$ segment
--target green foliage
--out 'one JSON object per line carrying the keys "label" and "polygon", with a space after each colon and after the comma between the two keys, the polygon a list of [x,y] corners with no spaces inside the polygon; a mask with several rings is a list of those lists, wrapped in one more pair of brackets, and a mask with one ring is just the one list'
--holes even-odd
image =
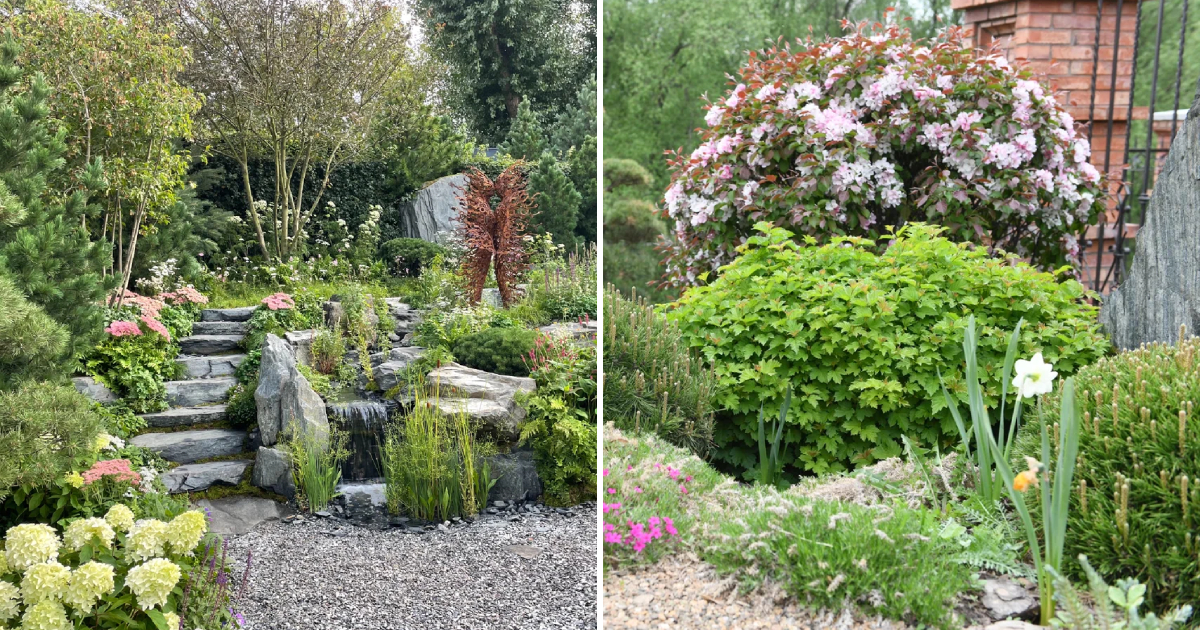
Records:
{"label": "green foliage", "polygon": [[596,351],[592,346],[580,347],[565,338],[542,337],[530,361],[531,375],[539,386],[535,394],[518,393],[518,403],[527,408],[528,414],[521,428],[520,443],[533,445],[538,473],[543,483],[547,504],[570,505],[587,499],[594,492],[596,481],[597,398]]}
{"label": "green foliage", "polygon": [[119,401],[108,405],[96,403],[93,407],[98,416],[102,419],[105,430],[111,435],[121,439],[126,440],[140,433],[147,425],[146,420],[137,414],[123,401]]}
{"label": "green foliage", "polygon": [[164,382],[173,379],[177,372],[176,359],[179,347],[158,333],[139,323],[143,333],[137,335],[115,336],[109,335],[95,347],[87,357],[84,363],[88,372],[106,385],[134,410],[139,413],[166,410],[166,390]]}
{"label": "green foliage", "polygon": [[581,199],[575,233],[583,243],[597,243],[597,232],[596,225],[598,205],[597,200],[597,173],[596,169],[597,155],[596,139],[594,135],[586,137],[580,146],[570,151],[567,159],[570,179],[576,191],[580,193]]}
{"label": "green foliage", "polygon": [[379,256],[387,266],[389,271],[393,276],[402,277],[419,277],[424,269],[430,265],[436,257],[446,255],[446,248],[436,243],[417,238],[397,238],[383,243],[380,247]]}
{"label": "green foliage", "polygon": [[395,197],[400,198],[419,189],[428,182],[459,171],[470,155],[473,147],[464,134],[447,116],[441,115],[425,101],[432,87],[430,73],[417,71],[401,79],[402,84],[385,97],[371,131],[373,145],[387,167],[388,188]]}
{"label": "green foliage", "polygon": [[571,245],[575,243],[574,233],[578,220],[582,198],[555,158],[547,151],[542,153],[537,165],[531,170],[528,180],[528,189],[532,200],[536,207],[531,216],[529,232],[543,232],[552,234],[556,243]]}
{"label": "green foliage", "polygon": [[534,265],[527,276],[526,300],[522,303],[549,320],[576,320],[595,317],[597,312],[597,251],[593,245],[588,248],[563,256],[558,249],[542,262]]}
{"label": "green foliage", "polygon": [[413,334],[413,344],[425,348],[440,348],[453,349],[461,338],[486,330],[491,327],[494,311],[491,307],[483,305],[472,307],[445,310],[439,309],[427,312]]}
{"label": "green foliage", "polygon": [[285,444],[293,468],[292,473],[300,504],[312,512],[323,511],[337,494],[336,487],[341,480],[341,465],[349,455],[346,445],[347,433],[332,426],[326,431],[312,427],[303,432],[296,432]]}
{"label": "green foliage", "polygon": [[[597,131],[597,85],[594,75],[580,86],[574,103],[570,104],[547,129],[551,148],[560,154],[567,154],[572,148],[579,149],[585,146],[589,141],[593,142]],[[595,164],[593,151],[592,169],[594,173]],[[590,185],[594,188],[594,176]]]}
{"label": "green foliage", "polygon": [[605,206],[605,244],[614,243],[644,244],[657,242],[658,238],[666,233],[666,228],[657,215],[657,209],[653,203],[641,199],[631,198],[618,198]]}
{"label": "green foliage", "polygon": [[537,161],[543,153],[549,150],[548,143],[537,115],[526,100],[519,104],[517,118],[510,124],[504,144],[500,147],[503,152],[515,158],[528,161]]}
{"label": "green foliage", "polygon": [[660,197],[659,191],[647,189],[651,179],[650,173],[634,160],[606,159],[604,163],[605,190],[604,202],[605,244],[606,250],[604,274],[605,282],[612,284],[624,295],[630,298],[639,295],[653,303],[662,303],[674,300],[674,294],[658,287],[664,275],[660,254],[656,249],[660,236],[667,234],[667,228],[657,216],[656,200]]}
{"label": "green foliage", "polygon": [[448,263],[445,255],[437,255],[423,268],[417,281],[410,286],[407,298],[413,308],[451,307],[460,302],[465,294],[465,279],[454,264]]}
{"label": "green foliage", "polygon": [[[1065,550],[1069,558],[1085,553],[1103,575],[1110,578],[1138,578],[1147,586],[1147,609],[1162,614],[1184,604],[1200,601],[1200,539],[1195,535],[1200,503],[1200,426],[1196,402],[1200,400],[1200,339],[1181,336],[1177,345],[1157,343],[1101,360],[1080,370],[1076,377],[1077,404],[1082,418],[1076,484],[1071,501],[1071,523],[1066,533]],[[1020,431],[1013,455],[1013,463],[1024,463],[1024,456],[1042,457],[1038,423],[1028,423]],[[1063,395],[1056,391],[1044,400],[1046,416],[1057,417]],[[1061,569],[1064,574],[1078,580],[1087,578],[1080,567],[1072,564]],[[1059,429],[1054,428],[1052,445],[1057,450]],[[1040,503],[1030,507],[1040,516]]]}
{"label": "green foliage", "polygon": [[526,364],[527,355],[533,348],[539,333],[523,328],[490,328],[480,332],[468,335],[459,339],[451,348],[458,362],[468,367],[498,374],[514,376],[528,376],[529,370]]}
{"label": "green foliage", "polygon": [[14,486],[27,485],[40,486],[60,480],[64,474],[71,471],[79,459],[89,454],[103,425],[103,419],[95,413],[92,402],[69,385],[59,386],[39,383],[24,385],[13,391],[0,393],[0,498],[6,497]]}
{"label": "green foliage", "polygon": [[247,428],[257,425],[257,406],[254,395],[258,385],[257,373],[252,379],[245,383],[239,383],[230,391],[225,413],[225,420],[236,428]]}
{"label": "green foliage", "polygon": [[267,335],[272,334],[281,337],[287,332],[307,329],[321,319],[312,317],[299,307],[281,308],[273,311],[265,304],[260,304],[254,312],[248,322],[248,331],[242,342],[242,346],[249,351],[261,350]]}
{"label": "green foliage", "polygon": [[426,397],[419,386],[416,399],[410,411],[388,427],[381,454],[385,479],[388,510],[395,515],[403,511],[415,518],[432,521],[441,521],[460,516],[474,516],[486,504],[487,494],[493,484],[488,467],[475,440],[474,429],[465,413],[443,414]]}
{"label": "green foliage", "polygon": [[663,277],[664,269],[661,263],[661,256],[650,243],[632,243],[608,242],[606,227],[604,265],[604,280],[620,290],[621,294],[627,298],[638,297],[646,300],[652,304],[662,304],[674,301],[679,295],[678,290],[658,287]]}
{"label": "green foliage", "polygon": [[706,456],[712,444],[715,380],[713,373],[694,352],[689,350],[677,326],[655,311],[644,299],[627,300],[610,285],[604,297],[605,346],[604,351],[605,392],[604,400],[605,420],[624,430],[653,431],[670,443],[689,449],[701,457]]}
{"label": "green foliage", "polygon": [[649,172],[635,160],[614,158],[607,158],[603,162],[606,191],[611,192],[625,187],[640,188],[648,187],[652,181],[652,177]]}
{"label": "green foliage", "polygon": [[0,268],[0,390],[11,389],[22,381],[62,377],[65,351],[69,338],[68,330],[45,314],[43,309],[27,300],[24,295]]}
{"label": "green foliage", "polygon": [[690,290],[670,313],[690,346],[698,348],[715,370],[718,383],[717,405],[726,410],[715,432],[717,458],[743,471],[755,467],[756,413],[760,405],[776,406],[789,384],[797,394],[783,440],[789,447],[786,465],[815,472],[839,470],[901,454],[901,433],[924,444],[946,446],[959,438],[939,388],[939,369],[953,397],[965,401],[962,348],[956,343],[969,313],[981,324],[978,363],[992,368],[982,374],[984,404],[994,404],[999,388],[998,366],[1006,344],[1004,335],[1025,318],[1019,349],[1024,356],[1040,350],[1061,374],[1068,375],[1108,351],[1083,287],[1074,280],[1063,281],[1022,263],[991,258],[986,252],[940,238],[940,228],[912,223],[891,235],[889,248],[876,254],[874,242],[847,237],[819,247],[795,245],[789,232],[760,223],[761,236],[754,236],[712,284]]}
{"label": "green foliage", "polygon": [[756,480],[762,484],[770,486],[782,485],[782,466],[780,449],[782,441],[782,434],[786,424],[788,410],[792,397],[792,390],[789,388],[779,409],[779,416],[768,430],[765,420],[765,409],[760,407],[758,419],[758,435],[759,461]]}
{"label": "green foliage", "polygon": [[1055,588],[1059,609],[1057,616],[1051,622],[1051,627],[1075,630],[1167,630],[1186,624],[1192,614],[1192,606],[1185,605],[1166,614],[1160,619],[1153,612],[1143,617],[1138,609],[1145,602],[1146,586],[1131,578],[1121,578],[1115,586],[1109,586],[1088,562],[1087,556],[1082,554],[1077,558],[1086,575],[1089,585],[1090,602],[1077,591],[1068,579],[1060,575],[1056,577]]}
{"label": "green foliage", "polygon": [[314,369],[323,374],[334,374],[337,370],[346,351],[345,343],[340,329],[331,330],[322,326],[314,335],[311,346],[311,350]]}

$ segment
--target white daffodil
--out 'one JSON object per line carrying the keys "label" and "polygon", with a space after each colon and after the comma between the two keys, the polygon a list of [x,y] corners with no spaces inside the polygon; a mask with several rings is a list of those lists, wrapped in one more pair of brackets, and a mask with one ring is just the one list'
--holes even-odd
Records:
{"label": "white daffodil", "polygon": [[1016,360],[1015,365],[1015,374],[1012,385],[1021,397],[1028,398],[1052,392],[1053,380],[1057,377],[1057,372],[1053,371],[1052,366],[1043,360],[1042,354],[1038,352],[1029,360]]}

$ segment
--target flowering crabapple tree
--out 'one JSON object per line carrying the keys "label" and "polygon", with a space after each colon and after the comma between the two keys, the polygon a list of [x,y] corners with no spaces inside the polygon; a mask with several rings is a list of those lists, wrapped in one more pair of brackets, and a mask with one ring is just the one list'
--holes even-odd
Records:
{"label": "flowering crabapple tree", "polygon": [[1102,208],[1101,175],[1089,162],[1090,144],[1076,132],[1074,120],[1027,70],[1015,69],[999,54],[982,54],[965,47],[961,29],[951,27],[931,41],[917,40],[899,26],[862,23],[842,37],[755,52],[740,70],[740,83],[709,106],[700,146],[689,155],[669,153],[672,183],[665,195],[664,213],[674,220],[675,230],[666,247],[666,284],[681,288],[705,282],[708,273],[729,262],[760,221],[769,221],[802,237],[863,236],[873,238],[909,221],[933,222],[949,228],[949,237],[1015,253],[1045,270],[1079,263],[1078,237]]}

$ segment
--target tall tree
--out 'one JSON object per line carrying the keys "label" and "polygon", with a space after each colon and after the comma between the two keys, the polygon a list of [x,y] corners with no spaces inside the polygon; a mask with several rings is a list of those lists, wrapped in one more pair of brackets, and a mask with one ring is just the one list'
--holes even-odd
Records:
{"label": "tall tree", "polygon": [[[406,65],[407,33],[393,4],[380,0],[170,0],[172,10],[163,14],[176,20],[180,36],[195,55],[185,74],[187,82],[207,97],[198,117],[200,134],[216,152],[234,160],[240,167],[247,211],[261,252],[269,259],[285,259],[303,248],[307,223],[319,205],[334,169],[354,157],[365,147],[374,115],[398,72]],[[273,190],[255,189],[251,182],[250,163],[258,158],[270,161],[275,171]],[[305,199],[306,180],[318,176],[322,178],[311,198]]]}
{"label": "tall tree", "polygon": [[530,225],[532,230],[551,234],[555,242],[570,247],[575,244],[575,229],[578,220],[581,196],[552,154],[546,150],[530,173],[528,187],[536,209],[531,218]]}
{"label": "tall tree", "polygon": [[597,216],[598,212],[597,195],[597,144],[595,135],[583,139],[581,146],[571,149],[568,157],[569,177],[577,192],[581,195],[581,199],[575,232],[584,242],[597,242]]}
{"label": "tall tree", "polygon": [[529,103],[525,101],[518,106],[518,115],[511,125],[501,148],[504,152],[515,158],[527,160],[537,160],[548,147],[544,132],[536,114]]}
{"label": "tall tree", "polygon": [[565,109],[549,129],[548,134],[552,148],[564,155],[573,147],[580,147],[590,135],[593,139],[597,134],[597,84],[593,76],[577,92],[576,100]]}
{"label": "tall tree", "polygon": [[450,72],[447,89],[449,102],[473,131],[486,141],[499,142],[518,115],[518,108],[523,100],[533,100],[534,108],[552,120],[572,102],[580,85],[595,74],[595,1],[569,0],[416,0],[416,6],[435,54],[445,62]]}

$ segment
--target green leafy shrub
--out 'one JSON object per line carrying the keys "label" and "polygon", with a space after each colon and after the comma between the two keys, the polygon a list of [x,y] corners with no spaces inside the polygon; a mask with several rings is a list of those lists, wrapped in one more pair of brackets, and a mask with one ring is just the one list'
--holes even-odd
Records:
{"label": "green leafy shrub", "polygon": [[641,296],[653,304],[662,304],[674,301],[680,295],[678,290],[659,287],[665,269],[661,266],[660,255],[651,243],[608,243],[606,236],[603,275],[605,283],[611,283],[626,297]]}
{"label": "green leafy shrub", "polygon": [[529,370],[525,362],[526,356],[533,348],[538,336],[537,332],[521,328],[489,328],[489,329],[463,337],[454,344],[452,351],[458,362],[468,367],[504,375],[517,376],[528,376]]}
{"label": "green leafy shrub", "polygon": [[7,496],[13,487],[28,484],[40,486],[60,479],[77,465],[77,460],[90,454],[104,422],[95,412],[92,402],[70,386],[30,383],[10,392],[0,392],[0,498]]}
{"label": "green leafy shrub", "polygon": [[530,373],[539,387],[535,394],[518,393],[518,403],[527,408],[528,414],[521,428],[520,443],[533,445],[538,473],[544,485],[546,500],[550,504],[571,505],[594,495],[596,479],[596,449],[597,427],[596,420],[597,394],[596,353],[593,347],[578,347],[567,338],[542,337],[529,362]]}
{"label": "green leafy shrub", "polygon": [[116,437],[123,439],[127,439],[136,435],[147,426],[146,420],[140,416],[136,415],[128,405],[121,401],[107,405],[95,404],[93,408],[103,422],[107,432]]}
{"label": "green leafy shrub", "polygon": [[434,348],[439,347],[450,349],[462,338],[488,329],[491,325],[495,309],[485,305],[478,305],[473,307],[446,309],[435,309],[426,313],[413,333],[413,343],[424,348]]}
{"label": "green leafy shrub", "polygon": [[430,265],[436,257],[446,255],[446,248],[436,243],[417,238],[398,238],[387,241],[380,246],[379,256],[386,264],[390,273],[394,276],[403,277],[418,277],[424,269]]}
{"label": "green leafy shrub", "polygon": [[593,244],[582,250],[564,255],[554,255],[534,267],[529,275],[526,301],[531,302],[539,312],[551,320],[574,320],[587,317],[595,318],[597,311],[597,253]]}
{"label": "green leafy shrub", "polygon": [[652,430],[671,443],[687,448],[703,458],[712,446],[715,387],[714,373],[688,346],[676,324],[657,312],[642,299],[627,300],[610,284],[604,299],[605,345],[604,359],[605,383],[605,420],[624,430]]}
{"label": "green leafy shrub", "polygon": [[247,428],[253,426],[257,423],[257,406],[254,396],[258,383],[256,374],[252,379],[245,383],[239,383],[230,391],[225,413],[225,420],[236,428]]}
{"label": "green leafy shrub", "polygon": [[605,245],[612,242],[631,243],[655,243],[660,235],[666,234],[666,228],[657,215],[657,210],[653,203],[641,199],[619,198],[606,205],[604,214],[605,228]]}
{"label": "green leafy shrub", "polygon": [[[268,333],[282,337],[286,332],[309,329],[318,319],[314,319],[311,308],[306,308],[294,297],[285,293],[277,293],[262,299],[248,322],[248,331],[241,345],[249,351],[260,350]],[[317,313],[321,312],[317,306]]]}
{"label": "green leafy shrub", "polygon": [[234,375],[237,379],[239,383],[244,384],[256,383],[257,381],[261,364],[262,351],[261,346],[247,352],[246,356],[240,364],[235,368]]}
{"label": "green leafy shrub", "polygon": [[[1103,576],[1140,579],[1147,587],[1147,608],[1161,614],[1184,604],[1200,601],[1200,539],[1195,530],[1200,521],[1200,408],[1200,339],[1193,337],[1175,345],[1157,343],[1101,360],[1080,370],[1075,378],[1075,403],[1081,415],[1079,454],[1064,551],[1068,558],[1085,553]],[[1013,466],[1024,466],[1024,455],[1042,458],[1038,423],[1032,419],[1021,429],[1014,450]],[[1062,394],[1058,391],[1046,396],[1046,417],[1057,418]],[[1076,579],[1087,579],[1082,567],[1069,562],[1062,572]],[[1054,426],[1052,447],[1058,450],[1058,426]],[[1030,504],[1040,516],[1040,505]]]}
{"label": "green leafy shrub", "polygon": [[333,330],[322,328],[317,331],[312,340],[311,350],[314,369],[323,374],[332,374],[336,372],[337,368],[345,354],[346,350],[345,342],[340,330]]}
{"label": "green leafy shrub", "polygon": [[1096,308],[1085,302],[1086,289],[1075,280],[1062,280],[1016,261],[992,258],[985,251],[941,238],[942,228],[914,223],[889,234],[890,245],[880,254],[874,241],[850,237],[836,238],[828,245],[803,247],[792,242],[792,233],[760,222],[759,231],[711,285],[690,289],[670,314],[688,342],[714,367],[718,384],[717,404],[723,409],[715,430],[716,458],[745,471],[755,466],[758,407],[778,408],[789,385],[796,392],[785,433],[786,465],[815,472],[839,470],[901,454],[902,433],[926,445],[950,446],[960,438],[940,390],[939,371],[945,378],[951,394],[965,404],[966,388],[961,369],[964,359],[960,341],[968,315],[973,314],[980,328],[978,360],[985,402],[995,408],[999,390],[999,374],[1011,329],[1024,317],[1018,353],[1026,357],[1040,350],[1064,377],[1103,355],[1110,348],[1096,321]]}
{"label": "green leafy shrub", "polygon": [[178,346],[162,333],[168,332],[162,323],[143,317],[138,321],[113,321],[106,330],[109,334],[95,347],[85,361],[87,371],[119,395],[135,412],[151,412],[167,408],[165,381],[174,378],[179,369],[175,361],[178,354]]}

